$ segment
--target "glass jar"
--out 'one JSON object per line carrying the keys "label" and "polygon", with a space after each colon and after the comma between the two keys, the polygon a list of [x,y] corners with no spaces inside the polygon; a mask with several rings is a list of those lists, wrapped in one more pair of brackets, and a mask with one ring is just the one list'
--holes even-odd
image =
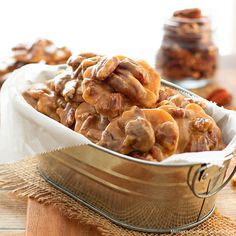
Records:
{"label": "glass jar", "polygon": [[156,69],[160,72],[164,79],[170,80],[188,89],[192,89],[202,87],[208,84],[212,79],[217,67],[217,60],[218,50],[212,39],[212,32],[210,20],[209,18],[201,15],[201,11],[198,9],[186,9],[188,10],[177,11],[173,15],[164,25],[164,35],[162,43],[157,55],[156,62]]}

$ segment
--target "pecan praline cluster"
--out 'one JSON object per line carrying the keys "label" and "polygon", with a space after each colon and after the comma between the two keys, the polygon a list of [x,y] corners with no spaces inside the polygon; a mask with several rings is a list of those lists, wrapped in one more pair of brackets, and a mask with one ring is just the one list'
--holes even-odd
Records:
{"label": "pecan praline cluster", "polygon": [[143,60],[134,60],[124,56],[117,56],[109,57],[92,53],[83,53],[69,59],[67,68],[59,73],[56,77],[41,84],[35,83],[22,94],[29,104],[38,111],[61,123],[71,129],[85,136],[93,142],[97,144],[115,151],[138,158],[151,161],[161,161],[176,153],[221,150],[224,146],[220,129],[212,117],[206,114],[204,110],[204,104],[197,102],[185,97],[173,89],[161,86],[159,74]]}

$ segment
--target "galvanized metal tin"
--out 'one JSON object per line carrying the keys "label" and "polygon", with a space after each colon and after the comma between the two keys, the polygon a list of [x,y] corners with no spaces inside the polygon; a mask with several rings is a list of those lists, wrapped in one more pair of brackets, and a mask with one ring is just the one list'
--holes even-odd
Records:
{"label": "galvanized metal tin", "polygon": [[[148,232],[175,232],[195,226],[205,220],[214,212],[216,193],[226,184],[236,171],[236,167],[229,177],[225,180],[226,173],[231,160],[236,154],[233,153],[227,157],[222,167],[207,164],[175,165],[171,164],[161,165],[157,163],[140,160],[120,154],[93,144],[89,144],[57,150],[39,155],[40,160],[39,169],[42,176],[49,182],[57,188],[116,223],[125,227],[136,230]],[[166,86],[173,87],[185,95],[191,97],[195,95],[183,89],[168,82],[161,82]]]}

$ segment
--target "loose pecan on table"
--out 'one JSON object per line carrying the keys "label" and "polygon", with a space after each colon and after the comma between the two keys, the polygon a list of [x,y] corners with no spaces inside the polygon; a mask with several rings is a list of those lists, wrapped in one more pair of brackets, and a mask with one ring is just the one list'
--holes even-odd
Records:
{"label": "loose pecan on table", "polygon": [[233,96],[232,98],[232,96],[226,89],[222,88],[218,88],[216,89],[209,94],[206,99],[210,101],[214,102],[218,105],[220,106],[224,106],[229,105],[232,101]]}

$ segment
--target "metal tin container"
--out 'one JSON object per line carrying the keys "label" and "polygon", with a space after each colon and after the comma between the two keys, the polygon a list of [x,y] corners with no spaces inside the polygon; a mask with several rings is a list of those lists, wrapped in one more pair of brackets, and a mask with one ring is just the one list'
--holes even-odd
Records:
{"label": "metal tin container", "polygon": [[[205,164],[187,164],[183,165],[163,164],[141,160],[117,153],[94,144],[88,144],[57,150],[39,155],[40,160],[39,169],[42,176],[50,183],[57,188],[114,222],[125,227],[139,231],[152,232],[175,232],[192,227],[206,220],[214,211],[216,194],[230,179],[236,171],[236,166],[230,175],[225,179],[226,173],[231,160],[236,154],[232,153],[224,160],[224,165],[220,167],[215,165]],[[174,88],[186,96],[196,98],[197,96],[190,92],[168,82],[162,81],[162,85]]]}

